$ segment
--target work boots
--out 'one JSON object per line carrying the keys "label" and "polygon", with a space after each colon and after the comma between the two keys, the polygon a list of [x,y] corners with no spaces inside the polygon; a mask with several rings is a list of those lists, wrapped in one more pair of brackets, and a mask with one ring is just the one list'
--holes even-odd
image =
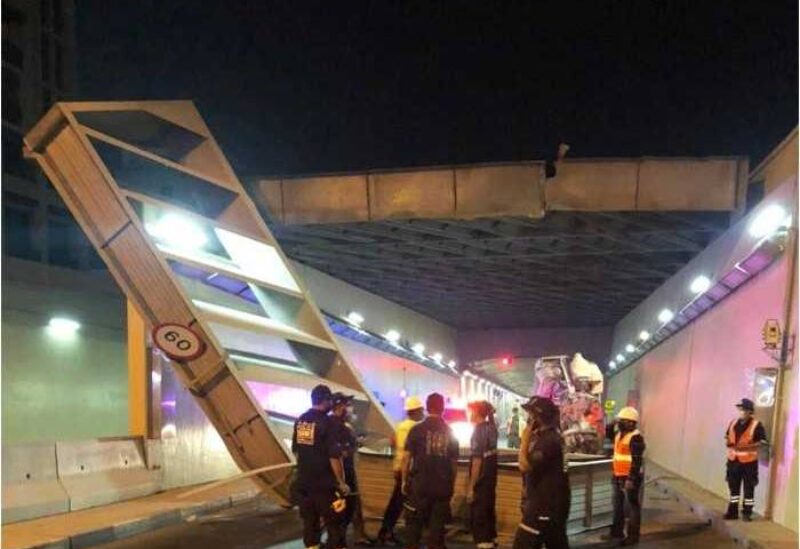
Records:
{"label": "work boots", "polygon": [[736,520],[739,518],[739,514],[738,503],[730,503],[728,507],[727,511],[724,516],[724,520]]}

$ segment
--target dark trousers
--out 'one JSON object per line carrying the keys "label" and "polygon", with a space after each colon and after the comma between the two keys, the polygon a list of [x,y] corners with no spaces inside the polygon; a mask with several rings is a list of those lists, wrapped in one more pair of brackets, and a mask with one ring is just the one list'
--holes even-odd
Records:
{"label": "dark trousers", "polygon": [[402,479],[400,471],[394,471],[394,477],[395,481],[393,490],[383,516],[382,526],[381,530],[387,534],[392,532],[403,510]]}
{"label": "dark trousers", "polygon": [[403,505],[405,509],[406,525],[405,547],[413,549],[419,548],[422,540],[424,528],[428,529],[427,549],[443,549],[445,545],[445,526],[450,515],[450,498],[434,498],[417,495],[411,495]]}
{"label": "dark trousers", "polygon": [[[739,502],[742,502],[742,514],[749,517],[752,513],[754,504],[754,492],[755,488],[758,483],[758,462],[754,462],[745,464],[729,461],[727,465],[727,470],[726,479],[728,484],[730,496],[728,515],[738,515]],[[743,498],[741,498],[741,493],[743,485]]]}
{"label": "dark trousers", "polygon": [[496,524],[496,489],[495,485],[488,482],[481,482],[476,486],[475,493],[475,498],[470,507],[470,515],[472,531],[474,542],[478,548],[493,547],[497,537]]}
{"label": "dark trousers", "polygon": [[611,529],[611,534],[616,537],[622,537],[625,533],[625,520],[627,514],[628,522],[627,538],[638,539],[640,533],[641,515],[641,481],[634,482],[634,489],[625,489],[625,482],[627,477],[613,477],[612,481],[613,495],[613,519]]}
{"label": "dark trousers", "polygon": [[525,517],[517,529],[514,539],[512,549],[540,549],[544,547],[547,549],[569,549],[569,545],[566,530],[566,524],[559,521],[545,521],[533,520]]}
{"label": "dark trousers", "polygon": [[332,505],[336,498],[335,492],[331,491],[324,492],[301,492],[299,505],[300,515],[304,523],[303,539],[305,547],[314,547],[319,545],[321,536],[321,521],[324,521],[328,536],[327,547],[331,549],[340,549],[346,547],[345,532],[342,522],[342,514],[334,512]]}

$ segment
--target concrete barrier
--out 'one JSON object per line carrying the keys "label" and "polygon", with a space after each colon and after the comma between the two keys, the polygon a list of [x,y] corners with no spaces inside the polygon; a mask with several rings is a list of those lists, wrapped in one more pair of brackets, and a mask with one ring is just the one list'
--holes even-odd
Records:
{"label": "concrete barrier", "polygon": [[56,455],[58,475],[69,497],[70,502],[69,510],[73,511],[148,495],[161,490],[161,470],[148,470],[145,461],[142,439],[121,438],[62,442],[56,442]]}
{"label": "concrete barrier", "polygon": [[57,476],[56,448],[54,443],[36,443],[37,444],[2,445],[2,520],[3,524],[49,515],[67,512],[69,508],[69,496]]}

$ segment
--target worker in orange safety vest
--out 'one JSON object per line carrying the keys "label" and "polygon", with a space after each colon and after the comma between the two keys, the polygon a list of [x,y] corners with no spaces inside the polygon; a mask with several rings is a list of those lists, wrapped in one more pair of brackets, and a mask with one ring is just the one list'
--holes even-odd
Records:
{"label": "worker in orange safety vest", "polygon": [[742,501],[742,518],[746,521],[752,520],[755,487],[758,483],[758,450],[759,446],[766,443],[766,434],[763,425],[753,417],[754,409],[754,404],[751,400],[744,398],[736,405],[739,411],[740,417],[730,422],[725,434],[727,453],[726,480],[729,486],[730,498],[728,508],[724,518],[730,520],[738,519],[741,489],[744,485],[744,496]]}
{"label": "worker in orange safety vest", "polygon": [[[616,431],[613,438],[614,450],[612,463],[613,473],[612,485],[613,489],[613,520],[610,533],[606,538],[613,539],[622,539],[622,545],[636,545],[639,540],[641,517],[641,491],[643,483],[643,455],[646,447],[643,435],[637,428],[640,416],[634,407],[624,407],[617,416],[616,430],[612,424],[612,432]],[[625,531],[626,517],[628,522],[627,533]],[[626,516],[626,506],[629,511]]]}

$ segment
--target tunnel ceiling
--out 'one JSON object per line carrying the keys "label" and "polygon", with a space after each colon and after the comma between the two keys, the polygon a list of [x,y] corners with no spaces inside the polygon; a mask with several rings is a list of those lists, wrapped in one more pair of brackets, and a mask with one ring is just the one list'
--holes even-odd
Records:
{"label": "tunnel ceiling", "polygon": [[538,219],[523,217],[504,217],[463,220],[418,219],[305,225],[270,224],[287,255],[305,264],[460,329],[609,326],[618,321],[729,226],[729,212],[649,212],[621,213],[553,211]]}

